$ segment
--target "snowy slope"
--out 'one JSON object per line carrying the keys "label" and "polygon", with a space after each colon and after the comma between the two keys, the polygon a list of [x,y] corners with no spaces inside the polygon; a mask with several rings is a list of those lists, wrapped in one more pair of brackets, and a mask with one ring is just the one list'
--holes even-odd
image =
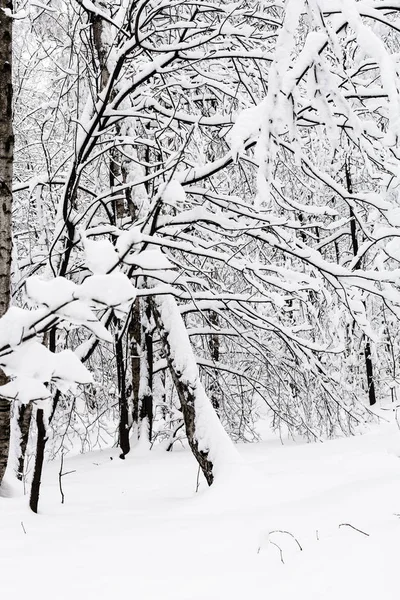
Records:
{"label": "snowy slope", "polygon": [[203,482],[196,495],[197,466],[188,451],[136,453],[121,462],[115,449],[76,457],[65,461],[64,471],[76,471],[62,478],[66,504],[61,505],[58,487],[58,465],[52,464],[46,468],[40,515],[35,516],[26,509],[26,497],[0,498],[0,544],[1,598],[9,600],[30,599],[109,600],[122,594],[143,600],[273,599],[277,600],[330,599],[394,600],[400,598],[400,458],[400,434],[396,427],[382,426],[367,435],[312,445],[292,444],[282,446],[278,440],[238,447],[246,462],[237,478],[231,476],[208,490]]}

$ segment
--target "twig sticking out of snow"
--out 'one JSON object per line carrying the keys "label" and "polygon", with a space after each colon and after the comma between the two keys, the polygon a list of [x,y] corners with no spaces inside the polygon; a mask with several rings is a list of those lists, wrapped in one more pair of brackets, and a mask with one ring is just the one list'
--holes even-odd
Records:
{"label": "twig sticking out of snow", "polygon": [[[283,557],[283,552],[281,547],[275,542],[270,539],[270,535],[275,533],[279,533],[289,535],[296,543],[300,551],[304,551],[301,545],[295,536],[290,532],[283,530],[273,530],[268,533],[268,542],[278,548],[280,553],[280,559],[283,564],[285,564]],[[259,554],[261,550],[261,546],[259,546],[257,552],[257,554]]]}
{"label": "twig sticking out of snow", "polygon": [[292,537],[297,544],[301,552],[303,549],[296,537],[290,532],[283,530],[272,530],[274,531],[270,531],[269,534],[270,535],[274,533],[280,533],[288,535]]}
{"label": "twig sticking out of snow", "polygon": [[285,564],[283,557],[283,553],[282,550],[280,546],[274,542],[270,540],[270,542],[269,543],[275,546],[279,549],[281,562],[284,564]]}
{"label": "twig sticking out of snow", "polygon": [[339,524],[339,528],[346,526],[351,528],[356,531],[364,535],[365,536],[369,537],[370,534],[367,533],[359,529],[348,523],[341,523],[343,524]]}

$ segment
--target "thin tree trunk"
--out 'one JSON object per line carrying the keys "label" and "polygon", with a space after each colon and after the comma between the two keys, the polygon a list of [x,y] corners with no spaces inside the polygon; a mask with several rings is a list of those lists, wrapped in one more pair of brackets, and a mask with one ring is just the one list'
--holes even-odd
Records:
{"label": "thin tree trunk", "polygon": [[133,306],[129,328],[131,361],[132,391],[133,406],[132,409],[132,422],[137,431],[137,435],[140,436],[142,427],[142,423],[146,420],[148,427],[148,435],[150,442],[152,437],[153,415],[153,340],[151,326],[151,319],[152,313],[150,303],[146,300],[141,300],[137,298]]}
{"label": "thin tree trunk", "polygon": [[[6,14],[5,9],[8,13],[12,13],[12,0],[0,0],[0,69],[1,73],[0,98],[0,318],[4,315],[10,304],[10,290],[12,243],[11,233],[12,217],[12,197],[13,153],[14,143],[12,119],[12,18]],[[10,440],[10,401],[0,397],[0,486],[7,466]],[[0,385],[6,384],[7,379],[4,373],[0,369]]]}
{"label": "thin tree trunk", "polygon": [[[40,493],[41,481],[45,453],[45,449],[47,441],[47,435],[46,426],[44,418],[44,411],[41,409],[37,409],[36,412],[37,437],[35,461],[33,476],[31,487],[30,506],[33,512],[37,513]],[[52,328],[50,332],[46,332],[44,336],[43,343],[51,352],[55,352],[57,343],[56,329]],[[57,391],[53,400],[52,412],[50,418],[51,420],[53,418],[60,396]]]}
{"label": "thin tree trunk", "polygon": [[21,482],[23,479],[24,472],[25,466],[25,459],[27,446],[29,437],[31,417],[32,413],[32,403],[20,405],[18,409],[18,425],[20,432],[20,448],[19,452],[18,465],[17,477]]}
{"label": "thin tree trunk", "polygon": [[119,402],[120,415],[119,418],[119,443],[122,453],[119,458],[124,459],[126,454],[128,454],[130,450],[129,431],[129,406],[126,387],[126,370],[124,353],[123,348],[123,335],[117,331],[115,341],[116,358],[118,382]]}
{"label": "thin tree trunk", "polygon": [[44,420],[44,413],[42,409],[37,409],[36,413],[37,435],[37,442],[35,464],[34,473],[31,488],[30,502],[29,504],[31,509],[34,513],[38,513],[38,505],[40,492],[41,480],[44,458],[45,447],[47,442],[45,421]]}
{"label": "thin tree trunk", "polygon": [[137,428],[139,423],[139,405],[140,383],[140,359],[141,337],[140,306],[140,300],[138,297],[134,303],[132,309],[128,331],[130,342],[131,375],[132,381],[132,419],[133,427]]}
{"label": "thin tree trunk", "polygon": [[368,389],[369,401],[370,406],[376,405],[376,399],[374,379],[373,370],[373,365],[371,357],[371,348],[370,343],[368,339],[366,339],[364,347],[365,362],[366,366],[367,378]]}
{"label": "thin tree trunk", "polygon": [[[10,401],[0,398],[0,484],[2,480],[7,467],[8,461],[10,437]],[[4,385],[7,381],[7,379],[3,372],[0,369],[0,385]]]}
{"label": "thin tree trunk", "polygon": [[152,314],[150,301],[147,299],[143,301],[145,305],[142,310],[142,314],[145,318],[142,322],[142,330],[141,334],[142,340],[140,362],[140,424],[139,431],[142,423],[147,420],[148,430],[148,437],[150,442],[152,438],[153,416],[153,338],[151,324],[151,318]]}
{"label": "thin tree trunk", "polygon": [[[373,406],[376,402],[376,397],[374,377],[374,369],[371,352],[371,346],[370,342],[364,334],[363,338],[364,342],[364,354],[369,402],[370,406]],[[359,248],[358,237],[357,239],[356,221],[354,211],[350,207],[350,227],[353,252],[354,256],[357,256]],[[353,193],[350,165],[347,160],[345,164],[346,183],[348,192]],[[358,270],[360,267],[360,261],[353,267]]]}
{"label": "thin tree trunk", "polygon": [[[219,415],[220,403],[220,390],[215,377],[210,384],[210,397],[212,404],[218,415]],[[220,357],[220,337],[217,335],[211,335],[209,344],[210,348],[211,356],[212,361],[216,364],[218,364]],[[218,314],[212,311],[209,317],[210,322],[215,328],[219,328],[219,319]]]}

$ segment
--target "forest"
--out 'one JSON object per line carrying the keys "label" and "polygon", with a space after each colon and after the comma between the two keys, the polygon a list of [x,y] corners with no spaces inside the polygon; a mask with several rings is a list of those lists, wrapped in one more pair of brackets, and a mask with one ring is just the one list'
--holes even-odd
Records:
{"label": "forest", "polygon": [[[4,598],[104,598],[133,589],[145,599],[200,600],[273,597],[307,599],[398,599],[393,558],[400,549],[400,326],[400,0],[0,0],[0,564],[9,565]],[[33,582],[44,565],[50,573],[49,588]],[[69,571],[65,589],[54,590],[65,576],[61,564]],[[88,574],[80,572],[88,559]]]}

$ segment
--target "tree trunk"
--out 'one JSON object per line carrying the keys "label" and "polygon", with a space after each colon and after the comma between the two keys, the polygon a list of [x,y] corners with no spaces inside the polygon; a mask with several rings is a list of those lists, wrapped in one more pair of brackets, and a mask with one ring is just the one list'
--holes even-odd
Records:
{"label": "tree trunk", "polygon": [[140,299],[136,298],[132,308],[128,332],[130,343],[131,374],[132,382],[132,419],[133,427],[138,427],[139,421],[139,404],[140,382],[140,359],[141,337],[140,306]]}
{"label": "tree trunk", "polygon": [[28,442],[29,436],[30,426],[32,411],[32,403],[20,405],[18,409],[18,425],[20,432],[20,448],[19,452],[18,465],[17,477],[21,482],[23,479],[24,472],[25,466],[25,460],[26,450]]}
{"label": "tree trunk", "polygon": [[165,329],[160,312],[154,303],[154,315],[157,326],[160,332],[160,336],[162,341],[164,352],[172,379],[180,401],[188,442],[192,452],[200,467],[209,486],[214,482],[213,464],[209,457],[209,452],[199,448],[199,442],[196,429],[196,386],[190,386],[183,375],[180,371],[174,359],[174,353],[171,345],[169,332]]}
{"label": "tree trunk", "polygon": [[[211,381],[209,389],[210,389],[210,397],[212,404],[218,415],[219,415],[220,405],[220,390],[215,376]],[[211,358],[214,363],[218,364],[220,357],[220,337],[217,335],[211,335],[209,343]],[[220,326],[218,314],[212,311],[209,316],[209,321],[216,329]]]}
{"label": "tree trunk", "polygon": [[34,473],[31,487],[30,504],[30,508],[34,513],[38,513],[38,506],[41,482],[41,478],[44,459],[44,455],[47,438],[46,437],[46,429],[44,419],[44,413],[42,409],[37,409],[36,413],[37,435],[37,442],[35,464]]}
{"label": "tree trunk", "polygon": [[[371,355],[371,345],[369,340],[364,334],[363,338],[364,342],[364,353],[369,403],[372,407],[376,402],[376,398],[374,376],[374,368]],[[350,207],[350,225],[353,255],[357,256],[359,248],[358,237],[357,239],[356,220],[354,211]],[[353,191],[350,167],[350,162],[346,161],[345,165],[346,183],[348,192],[352,195]],[[359,260],[353,269],[359,269],[361,265]]]}
{"label": "tree trunk", "polygon": [[129,431],[129,404],[126,387],[126,364],[123,347],[123,333],[117,330],[115,338],[116,363],[117,365],[118,390],[119,396],[119,409],[120,413],[119,418],[119,445],[122,451],[120,458],[124,459],[126,454],[128,454],[130,450]]}
{"label": "tree trunk", "polygon": [[[8,462],[10,435],[10,401],[0,398],[0,485],[3,478]],[[7,381],[7,379],[3,372],[0,369],[0,385],[4,385]]]}
{"label": "tree trunk", "polygon": [[231,466],[240,459],[229,437],[225,431],[208,397],[200,380],[197,364],[182,317],[173,297],[168,296],[160,298],[152,299],[151,304],[156,325],[159,331],[164,353],[173,382],[179,398],[189,445],[209,485],[214,482],[214,463],[218,463],[218,468],[225,463]]}
{"label": "tree trunk", "polygon": [[[5,10],[12,12],[12,2],[8,0],[0,0],[0,65],[1,75],[0,98],[0,318],[4,315],[9,306],[10,300],[11,259],[12,251],[11,225],[12,213],[12,197],[13,153],[14,143],[12,119],[12,18],[6,14]],[[10,438],[10,402],[0,397],[0,486],[7,466]],[[7,378],[0,369],[0,385],[6,384]]]}
{"label": "tree trunk", "polygon": [[142,300],[137,298],[133,306],[129,328],[132,384],[132,398],[133,402],[132,413],[132,422],[137,431],[137,435],[140,436],[143,421],[146,420],[148,425],[148,435],[150,442],[152,437],[153,412],[153,341],[151,327],[151,319],[152,313],[150,303],[146,300]]}
{"label": "tree trunk", "polygon": [[148,437],[150,442],[152,438],[153,416],[153,339],[151,323],[151,306],[149,300],[147,299],[142,302],[146,305],[142,308],[142,314],[144,318],[144,323],[142,322],[142,330],[141,334],[142,342],[141,346],[140,367],[140,412],[139,416],[140,422],[139,431],[140,433],[142,423],[147,420],[148,430]]}
{"label": "tree trunk", "polygon": [[366,339],[364,347],[365,362],[366,366],[367,378],[369,401],[370,406],[376,405],[376,399],[374,379],[373,372],[373,365],[371,357],[371,348],[370,343],[368,339]]}

